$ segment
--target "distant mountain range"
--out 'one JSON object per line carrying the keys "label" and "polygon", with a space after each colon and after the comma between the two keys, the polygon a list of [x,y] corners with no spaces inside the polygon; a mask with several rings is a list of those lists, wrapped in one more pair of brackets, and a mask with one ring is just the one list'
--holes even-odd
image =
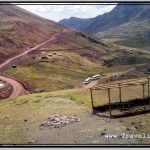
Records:
{"label": "distant mountain range", "polygon": [[[127,5],[118,4],[113,10],[107,13],[98,16],[93,18],[85,19],[78,18],[72,17],[68,19],[64,19],[58,22],[68,27],[71,27],[81,31],[92,33],[96,35],[101,38],[121,38],[121,40],[118,44],[123,44],[128,46],[139,47],[149,47],[150,45],[150,17],[150,5],[140,5],[136,4],[132,5]],[[132,41],[132,43],[129,42]]]}
{"label": "distant mountain range", "polygon": [[82,31],[93,32],[97,33],[98,32],[106,31],[112,28],[123,24],[128,22],[135,21],[141,21],[145,20],[150,19],[150,6],[148,5],[121,5],[119,4],[111,11],[102,15],[100,15],[96,17],[87,19],[84,19],[73,17],[66,19],[61,20],[58,22],[68,27],[72,27],[74,28]]}

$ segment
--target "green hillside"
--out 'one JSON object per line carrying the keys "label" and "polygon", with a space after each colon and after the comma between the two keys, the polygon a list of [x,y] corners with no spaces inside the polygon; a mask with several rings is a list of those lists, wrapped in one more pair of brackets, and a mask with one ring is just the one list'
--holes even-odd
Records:
{"label": "green hillside", "polygon": [[11,69],[2,73],[5,75],[19,79],[23,81],[25,80],[31,84],[35,86],[35,87],[34,91],[38,92],[47,91],[51,91],[63,89],[68,89],[76,87],[81,87],[82,85],[82,81],[87,77],[92,74],[97,73],[99,73],[101,69],[99,65],[95,63],[93,63],[86,58],[82,57],[79,55],[75,53],[71,53],[63,52],[63,51],[58,53],[62,55],[63,56],[53,56],[53,58],[50,58],[46,60],[42,60],[41,57],[36,56],[36,59],[32,60],[32,55],[29,59],[27,63],[21,63],[21,65],[19,65],[17,69]]}

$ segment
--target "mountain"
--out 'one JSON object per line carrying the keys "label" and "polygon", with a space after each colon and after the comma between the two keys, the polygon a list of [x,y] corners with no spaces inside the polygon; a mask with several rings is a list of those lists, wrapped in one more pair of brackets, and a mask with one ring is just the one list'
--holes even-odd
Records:
{"label": "mountain", "polygon": [[[29,91],[34,92],[31,90],[38,91],[55,91],[53,90],[72,88],[81,86],[81,81],[89,75],[99,72],[100,68],[100,64],[102,60],[101,55],[113,49],[103,42],[100,41],[83,33],[68,29],[61,25],[53,21],[40,17],[14,5],[4,5],[0,7],[0,63],[12,57],[21,53],[26,52],[28,47],[34,47],[41,43],[47,40],[53,38],[53,33],[58,33],[55,42],[50,42],[42,46],[43,47],[29,53],[18,59],[13,62],[17,67],[16,69],[12,69],[11,62],[4,70],[0,72],[0,74],[13,78],[22,83],[27,89]],[[45,52],[48,58],[44,60],[41,57],[41,52]],[[62,56],[53,55],[52,57],[48,57],[49,53],[51,54],[55,53]]]}
{"label": "mountain", "polygon": [[65,19],[60,21],[61,24],[72,27],[85,32],[88,32],[96,34],[98,38],[119,38],[118,42],[115,43],[120,44],[122,44],[126,46],[131,46],[141,48],[147,48],[150,46],[149,43],[150,43],[149,39],[150,21],[150,5],[146,5],[142,4],[138,5],[137,4],[127,5],[118,4],[113,10],[109,12],[102,15],[100,15],[96,17],[88,19],[83,19],[71,17],[70,19]]}
{"label": "mountain", "polygon": [[30,12],[18,7],[14,5],[0,5],[0,54],[0,62],[2,62],[7,58],[12,56],[24,49],[30,46],[33,46],[44,41],[45,40],[49,39],[51,35],[62,30],[64,27],[55,22],[38,16]]}
{"label": "mountain", "polygon": [[[144,64],[150,62],[150,57],[148,52],[142,53],[137,49],[131,49],[112,43],[106,42],[88,34],[78,31],[67,28],[53,21],[46,19],[40,17],[16,6],[12,5],[5,5],[2,7],[0,7],[0,16],[1,20],[0,25],[0,60],[1,62],[5,60],[9,57],[19,54],[25,51],[27,47],[33,47],[40,43],[52,38],[54,33],[58,33],[55,42],[50,42],[44,45],[36,50],[29,53],[22,58],[18,59],[14,62],[18,68],[14,69],[10,65],[0,74],[15,79],[20,82],[25,86],[28,91],[33,92],[51,91],[74,88],[78,88],[82,86],[82,82],[86,77],[91,76],[95,74],[103,72],[104,75],[107,71],[108,74],[110,70],[116,70],[116,73],[121,65],[121,71],[131,68],[140,64]],[[42,59],[43,51],[46,56],[46,59]]]}
{"label": "mountain", "polygon": [[[90,32],[96,32],[105,31],[113,27],[120,25],[129,21],[136,16],[140,15],[138,13],[145,9],[143,8],[148,6],[134,5],[117,5],[113,10],[109,12],[102,15],[99,15],[96,17],[88,19],[84,19],[72,17],[68,19],[63,19],[58,22],[66,26],[75,28],[79,30]],[[141,15],[140,17],[142,17]]]}
{"label": "mountain", "polygon": [[[117,143],[132,144],[150,144],[149,139],[139,140],[126,140],[122,138],[118,138],[114,140],[106,140],[102,135],[102,130],[112,133],[113,130],[119,134],[129,129],[130,133],[142,134],[140,132],[149,133],[149,123],[150,114],[141,114],[126,118],[117,118],[113,120],[113,124],[108,121],[104,118],[99,118],[94,115],[91,108],[90,86],[94,85],[96,81],[88,85],[83,85],[83,81],[88,77],[99,73],[102,77],[98,82],[98,89],[93,89],[94,106],[100,106],[108,103],[108,97],[107,90],[103,86],[107,88],[102,82],[113,83],[108,88],[110,87],[111,97],[111,102],[114,103],[119,100],[119,91],[118,86],[114,86],[122,80],[124,80],[125,86],[121,85],[122,89],[122,97],[123,103],[132,99],[145,97],[143,103],[147,102],[147,83],[144,89],[142,86],[150,72],[150,51],[122,46],[115,44],[108,40],[96,38],[85,33],[78,31],[66,28],[53,21],[42,18],[18,7],[11,5],[3,5],[0,9],[0,63],[6,59],[9,65],[0,72],[0,78],[4,88],[0,89],[0,145],[33,144],[77,144],[113,144]],[[37,49],[32,51],[27,49],[27,47],[33,47],[49,39],[55,39],[55,42],[48,42]],[[11,98],[3,100],[2,98],[7,97],[11,92],[15,95],[26,94],[15,98]],[[19,56],[24,53],[23,57],[17,58],[12,64],[11,58],[15,55]],[[50,122],[53,115],[55,119],[59,119],[55,115],[62,117],[56,123]],[[125,80],[135,78],[138,84],[133,84],[127,80]],[[123,109],[111,112],[113,115],[122,113]],[[3,76],[7,77],[9,83],[3,82]],[[73,125],[67,125],[72,121],[80,121]],[[149,33],[145,31],[144,37],[149,37]],[[139,105],[136,100],[131,106]],[[133,111],[141,108],[137,107],[133,107]],[[149,106],[145,103],[147,112]],[[128,88],[129,84],[134,86]],[[11,67],[13,63],[16,67]],[[145,76],[144,80],[140,78]],[[119,80],[116,82],[111,82],[115,80]],[[125,106],[125,112],[128,111]],[[67,116],[67,122],[64,120]],[[52,127],[57,127],[56,129]]]}
{"label": "mountain", "polygon": [[65,26],[74,28],[78,30],[85,31],[85,26],[87,26],[87,23],[91,21],[93,19],[84,19],[73,17],[68,18],[70,19],[64,19],[59,21],[59,23]]}

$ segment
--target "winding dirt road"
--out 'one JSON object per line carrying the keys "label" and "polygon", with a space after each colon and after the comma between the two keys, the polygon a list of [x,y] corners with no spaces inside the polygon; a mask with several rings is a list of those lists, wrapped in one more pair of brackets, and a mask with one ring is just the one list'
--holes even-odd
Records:
{"label": "winding dirt road", "polygon": [[18,82],[13,79],[8,78],[3,76],[0,76],[0,79],[7,82],[8,83],[10,83],[13,87],[13,91],[9,98],[16,98],[18,96],[22,95],[26,93],[26,91],[22,85],[22,84]]}
{"label": "winding dirt road", "polygon": [[[44,45],[45,44],[50,43],[50,44],[55,40],[56,40],[57,35],[58,35],[61,33],[57,33],[53,35],[52,38],[51,38],[48,40],[30,49],[25,51],[21,54],[18,55],[11,58],[10,58],[4,62],[0,64],[0,70],[6,66],[10,64],[15,60],[26,55],[32,51],[35,50],[40,47]],[[26,91],[21,83],[20,83],[13,79],[7,77],[1,76],[0,75],[0,80],[1,80],[5,81],[13,86],[13,91],[9,98],[15,98],[26,93]]]}

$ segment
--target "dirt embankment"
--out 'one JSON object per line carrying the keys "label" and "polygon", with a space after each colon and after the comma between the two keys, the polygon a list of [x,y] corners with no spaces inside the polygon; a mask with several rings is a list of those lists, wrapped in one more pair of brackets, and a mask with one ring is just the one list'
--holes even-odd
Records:
{"label": "dirt embankment", "polygon": [[0,90],[0,100],[10,98],[8,97],[12,94],[13,90],[13,86],[10,84],[6,84],[4,88]]}
{"label": "dirt embankment", "polygon": [[35,93],[36,91],[36,86],[34,85],[35,84],[30,81],[22,79],[10,77],[12,79],[13,79],[18,82],[23,86],[25,90],[31,93]]}
{"label": "dirt embankment", "polygon": [[11,98],[16,98],[18,96],[22,95],[26,93],[26,91],[22,85],[22,84],[10,78],[2,76],[0,76],[0,79],[6,82],[7,83],[12,85],[13,89],[13,90],[10,96],[8,97]]}

